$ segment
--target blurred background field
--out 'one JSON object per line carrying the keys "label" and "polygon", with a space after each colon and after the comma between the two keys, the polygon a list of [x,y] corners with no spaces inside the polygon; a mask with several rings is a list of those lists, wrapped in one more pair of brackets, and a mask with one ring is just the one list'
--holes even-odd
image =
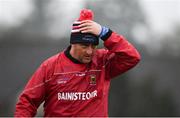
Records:
{"label": "blurred background field", "polygon": [[[122,75],[112,80],[109,98],[109,116],[180,116],[180,62],[180,0],[95,0],[14,0],[0,0],[0,116],[13,116],[15,105],[19,95],[29,79],[34,72],[43,61],[49,57],[63,50],[69,45],[69,41],[71,26],[73,22],[79,15],[79,11],[83,8],[88,8],[93,10],[95,14],[95,21],[123,35],[138,49],[141,54],[142,58],[141,62],[136,67]],[[42,104],[38,111],[37,116],[42,116]],[[102,41],[99,47],[102,47],[103,42]]]}

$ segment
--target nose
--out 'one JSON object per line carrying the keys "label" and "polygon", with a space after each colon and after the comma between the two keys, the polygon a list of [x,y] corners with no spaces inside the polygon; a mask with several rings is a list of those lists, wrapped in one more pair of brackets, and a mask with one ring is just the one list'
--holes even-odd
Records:
{"label": "nose", "polygon": [[93,49],[90,45],[87,49],[86,53],[89,55],[91,55],[93,53]]}

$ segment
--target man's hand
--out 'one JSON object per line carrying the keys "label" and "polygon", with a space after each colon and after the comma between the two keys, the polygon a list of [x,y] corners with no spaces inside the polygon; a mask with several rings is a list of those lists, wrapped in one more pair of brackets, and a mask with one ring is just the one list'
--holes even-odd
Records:
{"label": "man's hand", "polygon": [[85,20],[80,22],[82,23],[78,26],[81,28],[79,29],[81,33],[89,33],[93,34],[97,36],[99,36],[100,32],[101,34],[101,29],[102,29],[101,25],[91,20]]}

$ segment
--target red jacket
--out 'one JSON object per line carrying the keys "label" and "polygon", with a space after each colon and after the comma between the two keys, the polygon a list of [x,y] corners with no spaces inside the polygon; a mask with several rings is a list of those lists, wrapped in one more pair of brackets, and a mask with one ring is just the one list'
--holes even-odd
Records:
{"label": "red jacket", "polygon": [[38,107],[44,100],[44,116],[48,117],[49,116],[108,116],[108,95],[110,83],[111,78],[113,78],[125,72],[135,66],[140,60],[140,56],[136,49],[124,38],[120,35],[113,32],[104,43],[104,46],[108,49],[97,49],[91,63],[87,64],[79,64],[75,63],[70,59],[66,56],[64,51],[54,56],[43,62],[34,74],[26,86],[20,97],[18,102],[16,106],[15,116],[35,116]]}

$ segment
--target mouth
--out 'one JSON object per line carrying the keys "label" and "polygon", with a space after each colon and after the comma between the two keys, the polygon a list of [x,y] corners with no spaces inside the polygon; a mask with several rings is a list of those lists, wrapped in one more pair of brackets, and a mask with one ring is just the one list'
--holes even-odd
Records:
{"label": "mouth", "polygon": [[92,56],[85,56],[84,55],[83,60],[84,63],[88,63],[92,60]]}
{"label": "mouth", "polygon": [[90,60],[92,57],[93,56],[84,56],[85,59]]}
{"label": "mouth", "polygon": [[83,58],[87,59],[91,59],[91,57],[90,56],[86,56]]}

